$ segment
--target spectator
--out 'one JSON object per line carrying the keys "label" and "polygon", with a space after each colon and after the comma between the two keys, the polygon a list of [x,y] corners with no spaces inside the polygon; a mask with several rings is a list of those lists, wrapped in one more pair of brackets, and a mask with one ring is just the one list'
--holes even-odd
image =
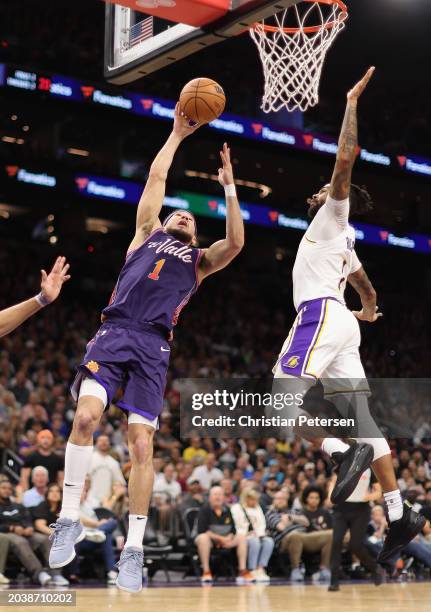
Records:
{"label": "spectator", "polygon": [[276,459],[271,459],[268,464],[268,469],[267,473],[263,477],[263,483],[270,479],[275,479],[280,486],[283,482],[285,477],[284,471],[281,471],[279,461]]}
{"label": "spectator", "polygon": [[10,548],[31,576],[33,580],[43,586],[51,581],[51,575],[45,570],[34,551],[38,550],[42,553],[45,563],[48,563],[50,544],[48,536],[34,532],[30,512],[23,505],[13,502],[11,498],[13,491],[12,484],[7,480],[0,481],[0,531],[8,541]]}
{"label": "spectator", "polygon": [[307,529],[308,532],[330,530],[332,527],[332,519],[328,510],[323,507],[325,496],[323,492],[318,486],[310,485],[302,491],[302,506],[304,515],[306,516],[310,523]]}
{"label": "spectator", "polygon": [[100,504],[102,500],[110,496],[112,491],[113,485],[117,482],[125,485],[126,482],[121,470],[119,462],[110,455],[111,446],[109,436],[103,434],[98,437],[96,443],[94,451],[92,455],[89,471],[91,479],[91,484],[90,495]]}
{"label": "spectator", "polygon": [[203,490],[208,491],[211,487],[213,485],[220,482],[223,478],[223,474],[221,470],[215,467],[216,463],[216,459],[214,453],[209,453],[206,458],[204,464],[195,468],[192,474],[192,477],[199,480]]}
{"label": "spectator", "polygon": [[30,393],[33,389],[32,383],[27,379],[26,374],[23,370],[19,370],[16,374],[15,379],[12,379],[10,390],[11,390],[15,397],[17,402],[22,406],[28,403]]}
{"label": "spectator", "polygon": [[101,505],[104,508],[111,510],[115,516],[118,520],[122,520],[125,514],[128,510],[128,504],[127,489],[125,485],[119,482],[114,482],[112,489],[112,494],[108,497],[103,499]]}
{"label": "spectator", "polygon": [[[52,532],[50,525],[55,522],[58,518],[61,507],[61,500],[62,492],[59,486],[55,483],[51,483],[46,489],[46,493],[42,502],[35,507],[32,507],[31,512],[34,522],[35,531],[49,537]],[[61,575],[61,571],[53,569],[51,572],[54,584],[58,586],[65,586],[69,585],[69,581]]]}
{"label": "spectator", "polygon": [[9,540],[6,534],[0,532],[0,585],[6,585],[10,583],[10,581],[4,574],[9,548]]}
{"label": "spectator", "polygon": [[220,484],[223,489],[225,498],[225,502],[230,506],[238,502],[238,496],[234,492],[234,484],[231,478],[223,478],[220,483]]}
{"label": "spectator", "polygon": [[43,466],[40,465],[33,468],[31,472],[31,480],[33,487],[25,491],[23,495],[22,502],[25,507],[29,508],[37,506],[44,501],[47,490],[47,486],[49,481],[49,471]]}
{"label": "spectator", "polygon": [[187,490],[185,494],[184,494],[178,507],[181,514],[183,514],[188,509],[194,507],[199,508],[203,505],[204,501],[204,496],[202,492],[202,488],[199,480],[190,477],[187,482]]}
{"label": "spectator", "polygon": [[266,520],[262,509],[259,505],[259,493],[250,487],[243,490],[241,495],[240,502],[231,506],[231,511],[235,524],[237,534],[246,536],[247,540],[248,557],[247,564],[248,568],[256,579],[257,582],[269,582],[270,579],[267,573],[268,564],[274,548],[274,541],[271,537],[267,535],[266,524]]}
{"label": "spectator", "polygon": [[40,404],[39,395],[37,392],[33,391],[29,394],[29,400],[27,404],[25,404],[22,410],[21,415],[23,422],[27,422],[30,419],[38,418],[42,418],[45,423],[49,422],[48,421],[48,415],[44,407]]}
{"label": "spectator", "polygon": [[63,459],[54,452],[53,447],[54,440],[52,432],[46,429],[39,432],[37,436],[37,450],[26,457],[21,473],[21,485],[23,492],[29,488],[29,480],[31,469],[37,466],[43,466],[48,470],[49,478],[49,482],[57,482],[61,487],[64,474],[63,469]]}
{"label": "spectator", "polygon": [[267,524],[276,544],[281,552],[288,552],[292,569],[291,580],[297,582],[304,582],[304,572],[300,565],[303,552],[320,553],[320,570],[313,575],[313,580],[321,580],[330,581],[329,561],[332,541],[332,532],[324,531],[306,532],[310,524],[306,516],[301,512],[293,512],[288,509],[289,497],[287,491],[280,491],[275,495],[273,504],[269,509],[266,516]]}
{"label": "spectator", "polygon": [[154,482],[153,493],[163,497],[163,501],[176,502],[181,493],[181,487],[176,479],[175,466],[171,463],[164,466],[163,473],[158,475]]}
{"label": "spectator", "polygon": [[271,477],[265,482],[264,487],[264,491],[261,497],[260,502],[262,508],[264,512],[273,504],[274,497],[276,493],[281,489],[278,483],[276,478]]}
{"label": "spectator", "polygon": [[195,541],[197,546],[203,571],[201,579],[202,583],[207,583],[213,580],[209,565],[211,548],[214,547],[228,549],[235,548],[237,553],[239,570],[238,583],[248,583],[256,581],[254,577],[246,568],[247,552],[247,541],[244,535],[237,534],[233,518],[230,510],[225,504],[223,489],[219,485],[211,488],[209,495],[208,503],[203,505],[200,509],[198,517],[198,534]]}
{"label": "spectator", "polygon": [[185,449],[183,453],[183,457],[186,462],[191,462],[197,455],[205,459],[208,453],[201,445],[201,439],[196,436],[190,439],[190,446]]}

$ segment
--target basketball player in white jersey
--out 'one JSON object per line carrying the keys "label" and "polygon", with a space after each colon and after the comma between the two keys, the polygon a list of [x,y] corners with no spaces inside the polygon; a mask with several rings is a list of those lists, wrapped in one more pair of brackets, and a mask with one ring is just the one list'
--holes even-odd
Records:
{"label": "basketball player in white jersey", "polygon": [[[376,293],[355,252],[355,230],[349,224],[349,214],[365,212],[371,208],[371,198],[365,190],[351,184],[351,175],[358,149],[357,120],[357,102],[375,71],[373,66],[348,94],[346,111],[340,137],[335,167],[331,182],[308,200],[309,216],[312,220],[300,244],[293,270],[293,284],[294,304],[298,314],[273,370],[276,379],[300,377],[301,383],[310,386],[317,380],[323,380],[327,395],[345,381],[360,381],[353,387],[356,407],[359,403],[358,419],[369,417],[367,395],[368,386],[359,353],[360,335],[358,320],[375,323],[381,315],[376,304]],[[377,430],[377,437],[358,438],[351,446],[336,438],[326,437],[318,440],[323,451],[330,455],[339,466],[338,478],[331,496],[332,502],[338,504],[346,500],[356,488],[361,475],[370,465],[382,487],[391,529],[379,558],[382,562],[407,544],[423,527],[425,521],[402,500],[395,475],[388,443]],[[348,281],[360,295],[362,310],[353,313],[345,306],[344,291]],[[332,379],[331,388],[327,390],[327,381]]]}

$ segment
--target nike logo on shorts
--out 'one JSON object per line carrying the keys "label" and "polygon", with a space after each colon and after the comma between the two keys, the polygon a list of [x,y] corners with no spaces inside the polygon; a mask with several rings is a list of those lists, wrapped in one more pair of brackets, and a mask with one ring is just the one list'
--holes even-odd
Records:
{"label": "nike logo on shorts", "polygon": [[170,352],[170,349],[169,348],[167,349],[163,347],[161,347],[161,351],[166,352]]}

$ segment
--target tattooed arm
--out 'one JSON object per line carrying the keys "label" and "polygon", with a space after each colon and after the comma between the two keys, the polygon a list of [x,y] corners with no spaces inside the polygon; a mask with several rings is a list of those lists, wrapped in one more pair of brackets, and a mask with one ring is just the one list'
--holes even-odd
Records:
{"label": "tattooed arm", "polygon": [[333,175],[331,181],[329,195],[335,200],[340,201],[349,198],[352,169],[356,158],[358,142],[357,111],[357,106],[358,100],[366,87],[374,72],[375,68],[371,67],[364,76],[347,95],[347,105],[338,145],[337,158]]}
{"label": "tattooed arm", "polygon": [[383,315],[378,311],[378,307],[376,304],[376,292],[363,267],[361,266],[356,272],[352,273],[348,276],[348,281],[360,296],[362,307],[361,311],[353,311],[353,313],[359,320],[363,321],[374,322]]}

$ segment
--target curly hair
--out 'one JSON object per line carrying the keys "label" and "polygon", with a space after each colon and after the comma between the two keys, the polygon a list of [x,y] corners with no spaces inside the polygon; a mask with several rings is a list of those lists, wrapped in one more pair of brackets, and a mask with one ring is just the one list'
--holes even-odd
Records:
{"label": "curly hair", "polygon": [[366,186],[359,186],[352,183],[350,191],[350,215],[360,215],[365,214],[373,209],[373,202],[371,196],[368,191]]}
{"label": "curly hair", "polygon": [[304,505],[305,503],[306,505],[309,494],[313,493],[317,493],[319,495],[320,499],[319,506],[321,506],[325,500],[326,496],[324,490],[323,492],[322,488],[315,485],[307,485],[309,486],[305,487],[302,493],[301,500]]}

